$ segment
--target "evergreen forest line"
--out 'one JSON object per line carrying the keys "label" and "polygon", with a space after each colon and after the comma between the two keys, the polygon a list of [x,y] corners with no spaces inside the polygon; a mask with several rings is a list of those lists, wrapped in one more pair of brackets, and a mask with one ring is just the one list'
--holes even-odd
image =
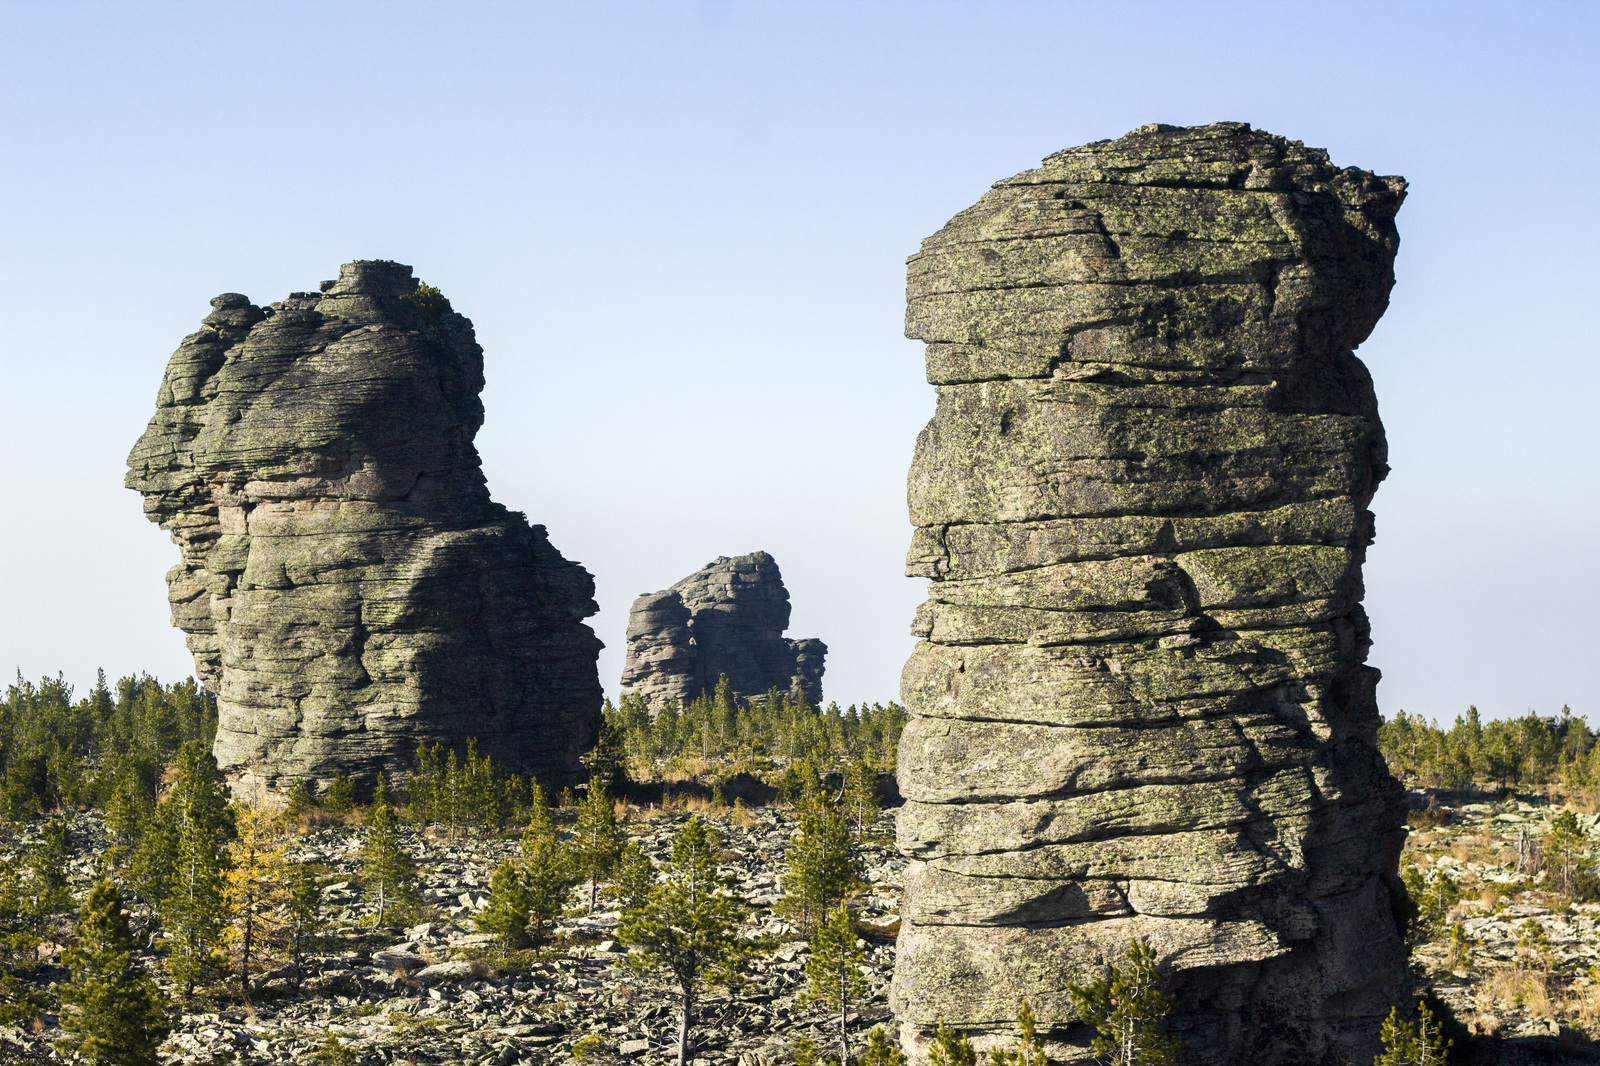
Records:
{"label": "evergreen forest line", "polygon": [[[0,706],[0,834],[12,849],[0,877],[0,1024],[38,1028],[42,1019],[59,1020],[58,1054],[84,1062],[153,1063],[177,1001],[216,996],[248,998],[264,973],[291,974],[296,988],[327,924],[323,891],[330,878],[314,864],[287,860],[296,835],[316,826],[353,825],[361,835],[359,886],[372,909],[371,928],[391,934],[430,913],[415,891],[415,862],[399,829],[445,838],[518,835],[518,854],[497,866],[476,927],[495,938],[501,966],[544,948],[575,894],[592,913],[602,895],[623,910],[618,935],[634,948],[629,965],[668,972],[679,989],[680,1061],[687,1062],[699,989],[709,980],[731,981],[753,946],[733,935],[747,908],[715,874],[717,831],[694,816],[659,866],[628,839],[629,792],[654,796],[742,818],[743,792],[764,790],[794,810],[798,829],[787,851],[780,912],[817,947],[816,995],[838,1006],[842,1055],[850,1056],[843,1019],[859,998],[855,920],[845,900],[863,886],[856,842],[873,827],[905,714],[896,704],[818,709],[783,693],[735,705],[726,685],[682,708],[670,703],[655,717],[634,700],[605,706],[599,742],[584,760],[591,780],[576,791],[506,773],[469,742],[463,751],[421,744],[402,780],[295,782],[285,797],[236,798],[209,753],[217,719],[215,700],[191,680],[166,687],[147,675],[108,684],[102,673],[90,694],[78,700],[63,679],[17,680]],[[96,854],[93,885],[80,902],[65,876],[75,833],[102,827],[110,842]],[[133,960],[141,950],[160,960],[169,992]],[[40,957],[51,944],[65,945],[65,975]],[[898,1053],[878,1035],[867,1051],[890,1063]],[[354,1061],[335,1039],[321,1053],[327,1062]],[[699,923],[684,951],[684,921]]]}

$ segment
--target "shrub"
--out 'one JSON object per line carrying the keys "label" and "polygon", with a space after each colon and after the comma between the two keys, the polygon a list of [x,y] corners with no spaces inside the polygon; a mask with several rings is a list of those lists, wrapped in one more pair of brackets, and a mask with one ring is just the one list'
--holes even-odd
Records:
{"label": "shrub", "polygon": [[425,325],[433,325],[446,313],[450,313],[453,309],[449,301],[438,288],[419,282],[418,287],[411,292],[403,295],[399,298],[410,305],[420,321]]}

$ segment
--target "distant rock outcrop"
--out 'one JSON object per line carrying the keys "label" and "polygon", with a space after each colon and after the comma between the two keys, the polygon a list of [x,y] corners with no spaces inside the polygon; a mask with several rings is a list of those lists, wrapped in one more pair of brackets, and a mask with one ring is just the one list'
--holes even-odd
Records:
{"label": "distant rock outcrop", "polygon": [[1408,993],[1406,956],[1390,895],[1404,832],[1404,796],[1374,747],[1378,717],[1360,570],[1374,525],[1367,506],[1388,466],[1369,372],[1353,354],[1387,306],[1404,181],[1331,165],[1325,152],[1232,123],[1185,129],[1157,126],[1050,156],[1041,167],[999,182],[909,259],[907,335],[923,341],[938,409],[918,441],[908,487],[915,532],[908,571],[933,582],[913,631],[922,638],[904,672],[903,699],[913,715],[899,747],[899,844],[909,857],[893,999],[906,1045],[918,1054],[935,1022],[1008,1037],[1023,999],[1055,1035],[1054,1061],[1088,1061],[1088,1037],[1065,991],[1124,958],[1131,938],[1148,938],[1180,1003],[1173,1028],[1203,1063],[1311,1064],[1372,1061],[1381,1018]]}
{"label": "distant rock outcrop", "polygon": [[818,639],[793,640],[782,637],[790,618],[789,598],[776,561],[764,551],[732,558],[721,557],[664,591],[640,595],[632,606],[627,633],[628,646],[620,692],[637,697],[658,711],[670,697],[682,705],[715,688],[721,676],[726,675],[736,700],[762,696],[773,688],[786,693],[799,691],[814,705],[820,705],[826,645]]}
{"label": "distant rock outcrop", "polygon": [[169,363],[151,424],[130,455],[127,485],[143,493],[147,516],[171,532],[182,560],[168,575],[173,621],[186,635],[201,680],[218,695],[220,723],[214,752],[226,773],[278,787],[295,778],[326,779],[339,769],[362,777],[407,766],[419,740],[479,740],[485,752],[512,769],[555,777],[570,773],[596,734],[601,696],[596,661],[601,644],[582,620],[596,611],[591,576],[552,547],[543,528],[491,501],[472,440],[482,422],[483,357],[470,322],[401,264],[380,261],[345,264],[337,280],[261,309],[238,293],[218,296],[200,331],[186,338]]}

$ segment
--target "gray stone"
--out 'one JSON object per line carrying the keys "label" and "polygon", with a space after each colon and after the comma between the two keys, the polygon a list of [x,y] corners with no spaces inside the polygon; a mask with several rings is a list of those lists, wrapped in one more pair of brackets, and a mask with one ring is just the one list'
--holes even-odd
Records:
{"label": "gray stone", "polygon": [[261,309],[239,294],[218,296],[200,331],[186,338],[169,363],[149,427],[130,454],[127,484],[144,495],[146,515],[172,534],[182,560],[167,576],[173,621],[186,635],[199,678],[219,699],[216,757],[231,777],[282,788],[293,778],[329,779],[339,769],[361,777],[408,768],[418,741],[479,739],[483,751],[511,770],[568,776],[599,728],[598,641],[582,620],[595,612],[592,577],[553,548],[544,530],[490,500],[473,439],[482,421],[483,356],[470,322],[440,301],[421,300],[409,266],[379,261],[346,264],[337,280]]}
{"label": "gray stone", "polygon": [[1052,1058],[1085,1061],[1087,1038],[1065,986],[1102,974],[1140,937],[1155,948],[1180,1007],[1173,1022],[1200,1062],[1273,1064],[1372,1061],[1381,1019],[1408,992],[1405,953],[1389,907],[1404,823],[1404,797],[1375,750],[1377,672],[1369,667],[1360,570],[1373,528],[1367,505],[1388,466],[1370,375],[1353,353],[1387,306],[1404,181],[1332,166],[1323,152],[1231,122],[1186,129],[1157,126],[1050,156],[1041,167],[1000,182],[909,259],[907,336],[924,341],[937,412],[919,438],[907,488],[914,533],[907,572],[932,581],[912,631],[922,638],[903,674],[903,700],[912,713],[899,750],[899,847],[908,857],[893,999],[906,1051],[919,1058],[937,1021],[977,1032],[979,1046],[1008,1038],[1023,999],[1062,1040]]}
{"label": "gray stone", "polygon": [[740,700],[763,696],[771,689],[802,694],[815,706],[821,704],[826,645],[818,639],[784,639],[790,616],[789,597],[776,561],[764,551],[732,558],[721,557],[664,591],[641,595],[632,606],[627,633],[628,646],[620,692],[637,697],[657,711],[671,698],[681,706],[714,690],[722,676],[727,676],[733,698]]}
{"label": "gray stone", "polygon": [[427,966],[415,972],[412,976],[417,983],[425,987],[435,984],[476,980],[480,973],[486,972],[484,965],[465,960],[453,960]]}
{"label": "gray stone", "polygon": [[374,954],[372,961],[375,966],[387,969],[399,969],[407,972],[422,969],[428,965],[428,960],[421,955],[406,948],[390,948]]}

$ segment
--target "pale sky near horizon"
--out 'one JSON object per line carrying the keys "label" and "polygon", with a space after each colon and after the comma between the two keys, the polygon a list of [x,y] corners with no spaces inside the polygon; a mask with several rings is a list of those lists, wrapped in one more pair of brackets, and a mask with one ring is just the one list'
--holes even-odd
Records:
{"label": "pale sky near horizon", "polygon": [[1490,718],[1569,707],[1600,726],[1600,451],[1595,281],[1599,5],[1584,3],[405,3],[89,3],[0,1],[0,671],[92,683],[95,668],[178,679],[193,671],[180,634],[169,626],[163,576],[178,552],[122,485],[125,455],[148,421],[166,358],[224,290],[267,303],[331,277],[345,260],[388,257],[410,264],[473,320],[486,354],[486,423],[477,440],[493,496],[548,527],[555,546],[597,576],[602,683],[615,696],[629,602],[720,556],[767,549],[779,560],[794,602],[791,636],[819,636],[830,645],[825,695],[842,703],[893,699],[923,583],[900,576],[909,535],[903,485],[915,435],[933,410],[918,344],[902,338],[905,256],[990,185],[1053,152],[1154,122],[1243,121],[1330,151],[1333,161],[1408,178],[1392,307],[1360,352],[1376,381],[1394,471],[1376,496],[1377,538],[1365,572],[1381,706],[1448,720],[1474,702]]}

